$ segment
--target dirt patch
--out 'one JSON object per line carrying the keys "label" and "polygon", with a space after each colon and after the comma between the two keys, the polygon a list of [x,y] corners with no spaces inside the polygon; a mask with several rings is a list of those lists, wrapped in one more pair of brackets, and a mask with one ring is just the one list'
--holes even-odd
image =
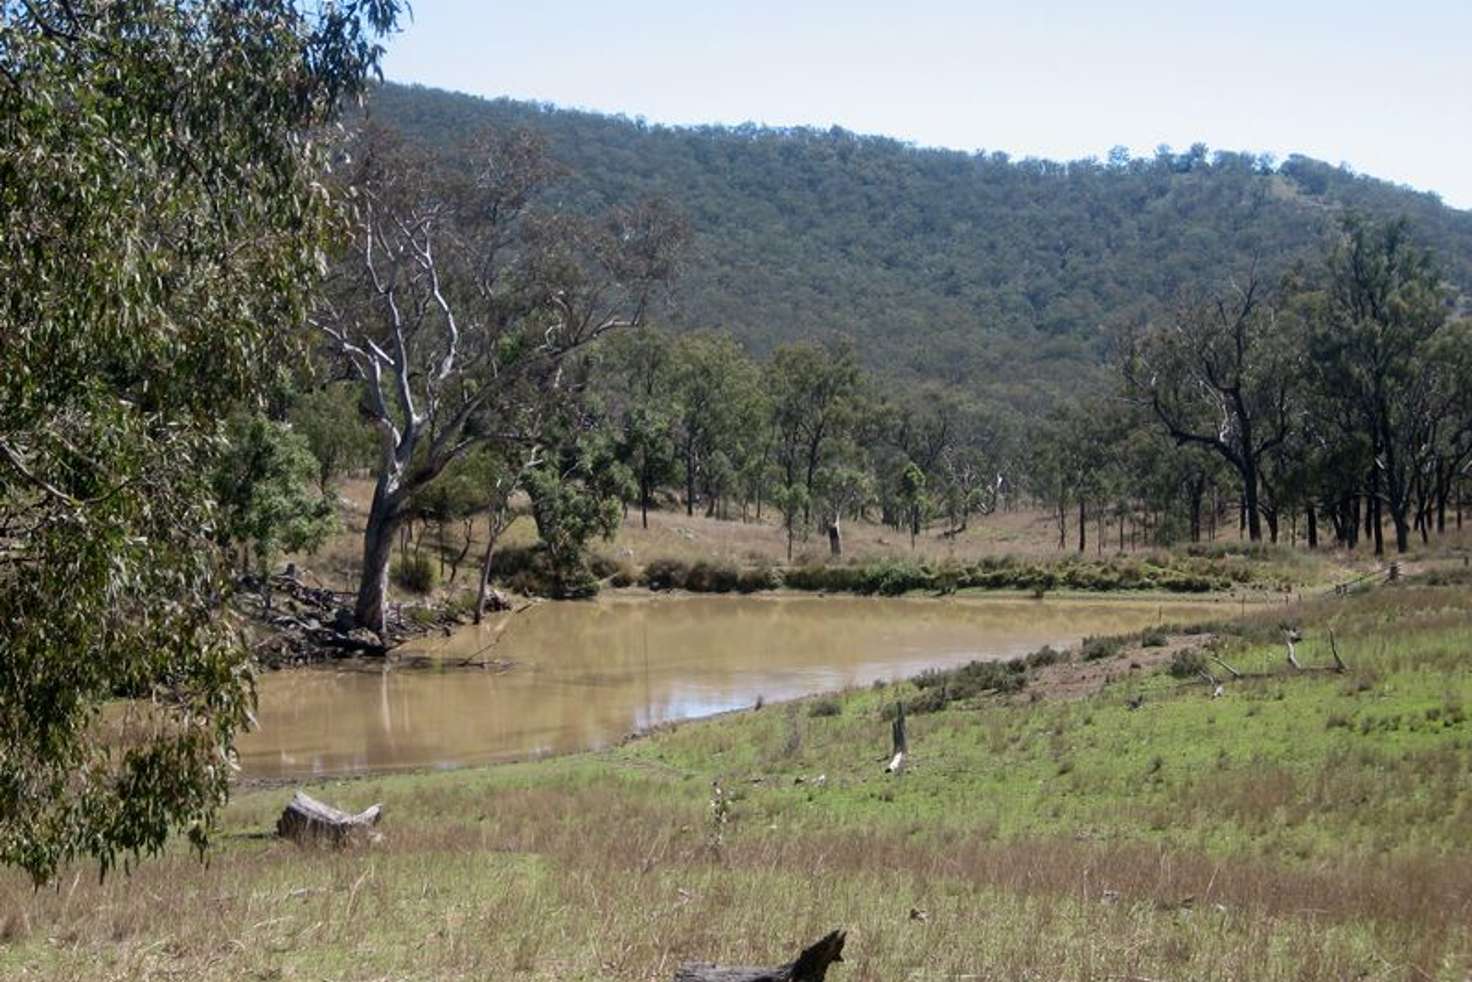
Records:
{"label": "dirt patch", "polygon": [[1082,699],[1099,693],[1109,684],[1127,677],[1144,675],[1165,668],[1179,652],[1191,649],[1205,649],[1215,641],[1215,634],[1164,634],[1165,644],[1146,647],[1137,640],[1131,641],[1116,657],[1084,661],[1079,648],[1070,649],[1070,660],[1035,669],[1030,675],[1026,690],[1010,701],[1019,702],[1037,698],[1067,700]]}

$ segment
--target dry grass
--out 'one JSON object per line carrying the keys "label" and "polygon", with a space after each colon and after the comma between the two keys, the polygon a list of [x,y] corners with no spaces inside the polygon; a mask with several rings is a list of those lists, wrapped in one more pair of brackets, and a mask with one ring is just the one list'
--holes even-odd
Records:
{"label": "dry grass", "polygon": [[[1465,961],[1472,861],[1424,855],[1369,863],[1342,861],[1304,870],[1264,858],[1223,858],[1138,843],[1087,843],[1065,838],[994,842],[959,833],[932,835],[900,827],[845,834],[786,835],[769,828],[751,828],[715,854],[709,849],[698,799],[671,800],[649,779],[612,786],[503,790],[480,801],[482,816],[463,795],[386,794],[395,829],[383,844],[358,854],[315,851],[267,840],[233,841],[207,871],[178,855],[101,886],[81,876],[32,897],[13,883],[4,890],[4,967],[24,978],[396,978],[667,979],[681,959],[780,960],[801,943],[840,923],[850,930],[850,964],[841,979],[889,980],[966,971],[999,978],[1133,976],[1261,978],[1434,977]],[[405,827],[406,816],[456,815],[440,824]]]}

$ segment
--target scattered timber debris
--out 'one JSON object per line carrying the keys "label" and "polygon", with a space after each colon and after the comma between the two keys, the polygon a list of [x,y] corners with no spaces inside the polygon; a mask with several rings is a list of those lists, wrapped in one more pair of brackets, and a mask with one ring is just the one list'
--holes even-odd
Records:
{"label": "scattered timber debris", "polygon": [[[398,603],[389,605],[388,620],[383,636],[355,626],[352,615],[353,595],[305,583],[294,565],[289,565],[284,572],[264,577],[248,576],[239,581],[234,605],[251,621],[254,639],[252,646],[257,661],[270,668],[348,657],[384,657],[401,643],[439,631],[446,634],[464,622],[459,616],[442,607]],[[511,609],[510,600],[498,591],[491,592],[489,608],[495,610]]]}

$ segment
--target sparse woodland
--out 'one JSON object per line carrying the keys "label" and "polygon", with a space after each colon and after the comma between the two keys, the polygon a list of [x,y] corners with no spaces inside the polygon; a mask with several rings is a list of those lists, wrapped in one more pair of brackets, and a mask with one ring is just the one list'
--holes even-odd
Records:
{"label": "sparse woodland", "polygon": [[[0,865],[0,975],[235,978],[292,976],[666,978],[688,957],[779,969],[684,968],[689,979],[808,973],[891,980],[914,968],[1020,977],[1252,976],[1465,978],[1472,967],[1465,513],[1472,497],[1472,212],[1310,159],[1192,149],[1062,163],[928,150],[835,129],[680,128],[373,82],[386,38],[408,21],[399,2],[25,0],[0,3]],[[562,761],[373,781],[386,833],[359,850],[293,852],[252,840],[284,795],[256,788],[229,809],[235,737],[255,719],[250,632],[271,618],[274,583],[316,634],[382,657],[406,628],[392,599],[421,595],[426,626],[485,616],[494,582],[557,599],[588,598],[607,585],[717,592],[789,589],[894,595],[1006,589],[1231,594],[1243,617],[1082,643],[829,696],[809,713],[772,707]],[[672,515],[782,537],[777,555],[610,558],[599,544]],[[967,535],[1021,511],[1048,516],[1030,557],[966,555]],[[352,535],[350,593],[299,580],[295,563]],[[1303,556],[1335,556],[1364,576],[1334,596],[1282,571]],[[306,798],[300,822],[375,824]],[[219,858],[210,868],[171,851],[175,836]],[[1273,611],[1247,616],[1247,586],[1273,592]],[[372,488],[358,512],[343,495],[347,482]],[[852,549],[866,534],[884,548],[872,563]]]}

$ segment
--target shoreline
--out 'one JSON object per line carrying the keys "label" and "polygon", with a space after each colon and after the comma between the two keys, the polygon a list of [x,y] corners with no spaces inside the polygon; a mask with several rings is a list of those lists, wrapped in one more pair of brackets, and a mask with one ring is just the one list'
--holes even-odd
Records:
{"label": "shoreline", "polygon": [[[699,724],[767,710],[788,712],[793,704],[844,697],[882,682],[887,687],[907,687],[916,676],[953,670],[971,662],[1009,662],[1021,659],[1023,655],[999,651],[962,661],[940,659],[908,667],[902,675],[876,679],[874,683],[841,685],[770,698],[759,695],[751,703],[706,713],[665,719],[609,736],[593,745],[538,753],[510,751],[493,759],[450,765],[432,763],[390,764],[338,771],[324,771],[297,775],[241,776],[236,786],[245,793],[289,786],[303,786],[380,777],[479,770],[556,759],[593,757],[693,724]],[[1171,627],[1169,645],[1146,648],[1139,642],[1150,626],[1116,635],[1126,641],[1120,655],[1107,661],[1088,661],[1083,655],[1083,638],[1076,638],[1057,650],[1067,653],[1057,665],[1035,671],[1036,681],[1046,685],[1044,698],[1077,698],[1079,685],[1089,688],[1110,673],[1104,670],[1117,661],[1123,675],[1157,666],[1181,647],[1206,644],[1212,636],[1187,630],[1199,621],[1180,623],[1156,622]],[[705,595],[686,592],[653,592],[639,589],[613,592],[607,597],[594,598],[593,603],[642,605],[662,599],[674,602],[698,600]],[[900,597],[866,598],[882,602],[919,603],[929,599],[979,607],[1001,600],[1011,603],[1041,603],[1045,601],[1003,595],[999,597]],[[1065,598],[1054,598],[1070,606],[1126,606],[1135,608],[1151,606],[1133,598],[1090,598],[1081,601]],[[773,603],[791,603],[806,596],[800,592],[772,591],[765,595],[750,595],[742,599],[761,598]],[[438,659],[433,650],[405,652],[421,662],[409,671],[433,668]],[[1060,685],[1055,677],[1061,673],[1079,676]],[[1007,693],[996,693],[987,698],[1011,702]],[[1179,600],[1202,606],[1200,598],[1188,597]],[[457,671],[453,662],[442,666],[446,672]],[[325,668],[306,664],[302,669]],[[388,662],[385,672],[395,667]]]}

